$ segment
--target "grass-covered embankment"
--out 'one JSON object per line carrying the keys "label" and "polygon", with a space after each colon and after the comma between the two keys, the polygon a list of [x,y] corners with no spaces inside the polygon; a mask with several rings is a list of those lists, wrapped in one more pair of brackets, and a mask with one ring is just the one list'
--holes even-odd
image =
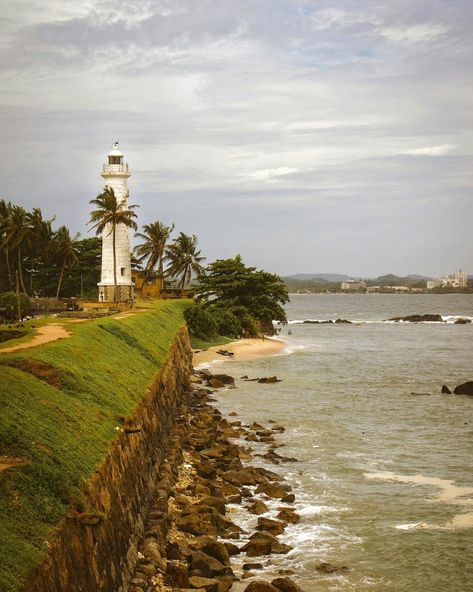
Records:
{"label": "grass-covered embankment", "polygon": [[120,320],[110,317],[82,323],[68,323],[67,328],[73,333],[71,337],[19,352],[0,355],[0,469],[16,459],[23,464],[0,472],[0,591],[13,592],[22,587],[31,571],[45,556],[53,532],[70,507],[85,509],[86,500],[81,499],[81,487],[100,465],[118,434],[124,417],[132,415],[146,392],[146,388],[164,362],[177,331],[183,323],[183,310],[189,304],[185,301],[159,302],[147,311],[134,314]]}

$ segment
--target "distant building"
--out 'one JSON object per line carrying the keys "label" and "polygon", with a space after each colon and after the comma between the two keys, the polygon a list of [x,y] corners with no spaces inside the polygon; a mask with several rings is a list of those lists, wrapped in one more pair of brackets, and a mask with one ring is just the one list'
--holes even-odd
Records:
{"label": "distant building", "polygon": [[341,290],[344,291],[357,291],[361,290],[366,289],[366,283],[360,280],[348,280],[341,283]]}
{"label": "distant building", "polygon": [[430,290],[440,287],[443,288],[467,288],[467,273],[461,270],[458,270],[453,274],[432,280],[427,281],[427,289]]}
{"label": "distant building", "polygon": [[146,274],[144,271],[132,270],[131,273],[131,277],[134,288],[134,293],[137,298],[147,298],[156,299],[160,298],[160,295],[163,288],[163,279],[161,275],[156,273],[150,273]]}

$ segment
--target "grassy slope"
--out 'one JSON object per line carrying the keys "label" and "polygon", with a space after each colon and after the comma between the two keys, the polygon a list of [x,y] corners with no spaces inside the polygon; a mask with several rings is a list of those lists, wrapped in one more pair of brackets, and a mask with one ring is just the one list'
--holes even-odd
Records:
{"label": "grassy slope", "polygon": [[147,386],[164,361],[175,333],[183,322],[183,310],[189,304],[184,301],[165,302],[161,301],[148,311],[120,320],[109,318],[67,325],[73,333],[72,337],[20,352],[0,355],[0,455],[26,458],[28,463],[17,469],[0,472],[0,591],[13,592],[23,584],[30,571],[44,556],[47,549],[47,540],[71,503],[81,504],[80,488],[101,462],[117,435],[121,416],[131,415],[141,399]]}
{"label": "grassy slope", "polygon": [[26,342],[32,338],[36,333],[35,329],[41,326],[54,322],[58,322],[58,319],[52,316],[47,316],[24,322],[22,327],[17,327],[15,322],[7,324],[0,324],[0,331],[20,331],[24,333],[23,336],[15,339],[11,339],[7,341],[0,343],[0,349],[9,347]]}
{"label": "grassy slope", "polygon": [[234,338],[230,338],[222,336],[218,336],[214,338],[208,340],[204,340],[197,337],[191,335],[191,344],[193,349],[207,349],[214,346],[223,345],[231,342],[235,340]]}

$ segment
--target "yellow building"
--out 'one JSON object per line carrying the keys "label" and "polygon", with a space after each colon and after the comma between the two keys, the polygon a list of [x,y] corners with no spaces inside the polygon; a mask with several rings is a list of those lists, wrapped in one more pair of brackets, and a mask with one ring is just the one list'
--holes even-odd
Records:
{"label": "yellow building", "polygon": [[134,288],[134,294],[135,298],[140,298],[144,299],[148,298],[152,299],[156,299],[160,298],[161,292],[163,285],[163,279],[158,273],[151,273],[146,276],[145,271],[132,270],[131,275]]}

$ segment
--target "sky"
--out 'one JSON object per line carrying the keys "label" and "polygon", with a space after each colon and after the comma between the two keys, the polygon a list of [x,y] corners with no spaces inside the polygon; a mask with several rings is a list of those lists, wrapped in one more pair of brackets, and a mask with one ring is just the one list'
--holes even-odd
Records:
{"label": "sky", "polygon": [[101,167],[116,138],[131,168],[130,203],[138,204],[140,225],[157,220],[175,224],[177,230],[196,234],[208,262],[241,254],[246,263],[280,274],[330,272],[366,277],[388,273],[439,276],[461,268],[473,274],[473,142],[472,138],[473,100],[473,3],[469,0],[84,0],[0,1],[2,20],[0,27],[0,197],[28,207],[40,207],[45,215],[88,237],[89,200],[102,191]]}

